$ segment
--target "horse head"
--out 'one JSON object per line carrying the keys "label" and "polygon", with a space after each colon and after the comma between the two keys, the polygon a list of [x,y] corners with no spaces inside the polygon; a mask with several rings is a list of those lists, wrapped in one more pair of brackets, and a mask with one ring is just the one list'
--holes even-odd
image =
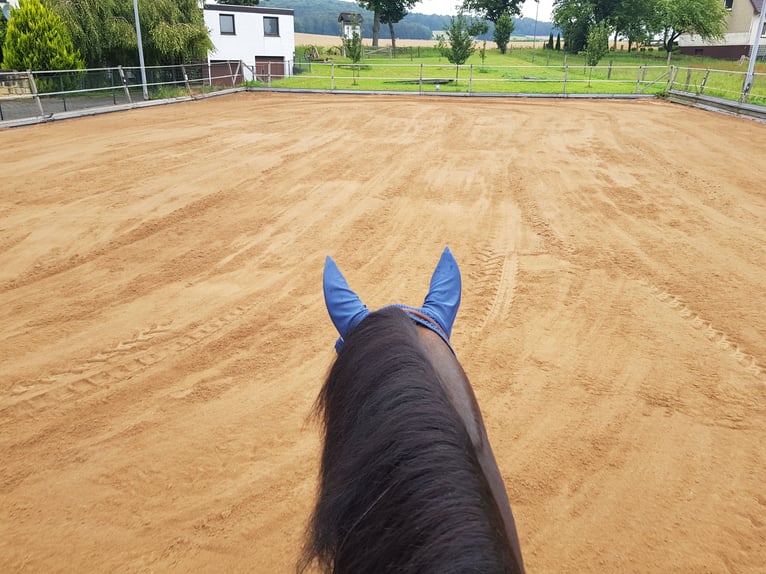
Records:
{"label": "horse head", "polygon": [[[428,292],[422,305],[416,308],[400,304],[392,305],[400,308],[417,323],[437,333],[452,350],[450,338],[453,325],[460,305],[462,284],[459,267],[450,249],[446,246],[432,274]],[[325,303],[332,321],[340,335],[335,346],[336,351],[340,352],[345,338],[370,312],[359,296],[352,290],[333,259],[328,256],[325,263],[323,278],[323,287]]]}

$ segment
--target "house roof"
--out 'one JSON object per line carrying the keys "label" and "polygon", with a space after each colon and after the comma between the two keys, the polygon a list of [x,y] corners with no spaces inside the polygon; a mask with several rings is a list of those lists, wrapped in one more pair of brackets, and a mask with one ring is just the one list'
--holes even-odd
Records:
{"label": "house roof", "polygon": [[341,12],[338,18],[338,22],[347,23],[351,24],[356,23],[360,24],[363,22],[363,18],[360,13],[348,12]]}
{"label": "house roof", "polygon": [[234,12],[255,13],[274,15],[281,15],[294,16],[294,10],[292,9],[276,8],[255,6],[255,7],[236,5],[223,5],[206,3],[203,10],[212,11]]}

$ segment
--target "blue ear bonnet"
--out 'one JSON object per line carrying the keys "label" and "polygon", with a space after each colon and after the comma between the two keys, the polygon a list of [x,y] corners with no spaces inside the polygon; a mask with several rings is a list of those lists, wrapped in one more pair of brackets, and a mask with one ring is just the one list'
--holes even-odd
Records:
{"label": "blue ear bonnet", "polygon": [[[417,323],[437,333],[452,350],[449,339],[461,300],[461,280],[459,268],[455,259],[449,248],[445,248],[431,278],[430,286],[422,307],[418,308],[401,305],[393,305],[402,309]],[[325,302],[332,321],[340,335],[335,345],[336,352],[340,351],[344,339],[370,312],[355,292],[351,290],[335,262],[328,255],[326,259],[323,278],[323,287]]]}

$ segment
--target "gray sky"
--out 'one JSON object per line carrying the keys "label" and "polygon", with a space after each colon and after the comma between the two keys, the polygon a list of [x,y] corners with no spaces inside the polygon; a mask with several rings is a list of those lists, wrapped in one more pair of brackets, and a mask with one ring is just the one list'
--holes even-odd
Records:
{"label": "gray sky", "polygon": [[[438,14],[453,15],[457,13],[456,7],[463,2],[460,0],[420,0],[411,11],[426,14]],[[539,4],[538,21],[551,21],[551,11],[553,0],[540,0]],[[538,4],[533,0],[525,0],[522,6],[522,16],[527,17],[534,18]]]}

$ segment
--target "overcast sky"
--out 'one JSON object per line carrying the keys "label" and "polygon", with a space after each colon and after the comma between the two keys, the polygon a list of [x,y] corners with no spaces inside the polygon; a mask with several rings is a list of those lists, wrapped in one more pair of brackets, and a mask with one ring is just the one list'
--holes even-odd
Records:
{"label": "overcast sky", "polygon": [[[436,14],[453,15],[457,13],[456,7],[463,2],[460,0],[420,0],[411,11],[426,14]],[[540,0],[539,5],[538,17],[539,21],[551,21],[551,11],[553,0]],[[522,6],[522,15],[525,17],[535,18],[536,9],[538,9],[538,4],[533,0],[525,0]]]}

